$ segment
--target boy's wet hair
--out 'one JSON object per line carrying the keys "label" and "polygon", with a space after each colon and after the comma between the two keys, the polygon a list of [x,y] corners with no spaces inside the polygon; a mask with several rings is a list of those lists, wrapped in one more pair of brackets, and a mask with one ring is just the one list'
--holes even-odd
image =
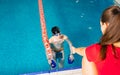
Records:
{"label": "boy's wet hair", "polygon": [[55,27],[52,27],[51,32],[52,30],[53,35],[58,34],[56,33],[60,33],[60,31],[58,27],[57,26],[53,26]]}

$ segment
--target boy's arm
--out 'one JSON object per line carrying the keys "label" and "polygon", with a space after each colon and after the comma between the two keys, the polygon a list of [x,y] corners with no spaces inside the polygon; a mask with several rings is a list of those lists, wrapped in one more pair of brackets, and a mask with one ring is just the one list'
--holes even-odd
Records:
{"label": "boy's arm", "polygon": [[70,49],[70,54],[74,54],[73,53],[72,47],[73,47],[71,42],[65,34],[64,36],[65,41],[66,40],[69,45]]}

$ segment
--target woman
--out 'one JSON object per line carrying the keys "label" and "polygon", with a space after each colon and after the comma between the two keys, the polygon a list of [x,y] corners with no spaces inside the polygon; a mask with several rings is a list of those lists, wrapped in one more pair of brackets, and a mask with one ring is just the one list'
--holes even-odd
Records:
{"label": "woman", "polygon": [[112,6],[110,7],[105,10],[104,11],[101,17],[100,23],[101,25],[101,30],[103,34],[103,35],[100,40],[100,42],[87,47],[88,48],[82,47],[84,48],[74,48],[73,46],[73,50],[77,53],[83,56],[82,63],[82,72],[83,74],[81,75],[120,75],[120,7],[118,6]]}

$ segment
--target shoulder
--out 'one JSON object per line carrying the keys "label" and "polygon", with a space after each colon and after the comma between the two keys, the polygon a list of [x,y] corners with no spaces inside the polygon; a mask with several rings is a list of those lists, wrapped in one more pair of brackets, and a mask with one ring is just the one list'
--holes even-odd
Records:
{"label": "shoulder", "polygon": [[49,42],[52,43],[54,38],[54,36],[52,36],[51,38],[50,36]]}
{"label": "shoulder", "polygon": [[86,50],[96,50],[96,48],[100,48],[100,46],[97,42],[96,44],[93,44],[87,47]]}
{"label": "shoulder", "polygon": [[89,62],[90,61],[95,61],[97,58],[99,54],[100,49],[100,45],[98,44],[93,44],[89,46],[88,46],[85,51],[86,56]]}
{"label": "shoulder", "polygon": [[68,37],[66,35],[62,34],[60,35],[63,36],[64,39],[68,39]]}

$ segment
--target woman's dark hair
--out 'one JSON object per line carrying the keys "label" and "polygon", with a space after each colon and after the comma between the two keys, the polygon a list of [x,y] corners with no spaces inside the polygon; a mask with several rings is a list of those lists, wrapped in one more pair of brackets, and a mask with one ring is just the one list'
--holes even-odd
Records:
{"label": "woman's dark hair", "polygon": [[101,45],[100,56],[103,61],[106,57],[107,47],[107,45],[112,45],[112,49],[115,57],[118,57],[116,55],[116,51],[114,45],[113,47],[113,43],[118,42],[120,41],[120,7],[118,6],[112,6],[108,8],[103,12],[103,13],[101,17],[101,22],[104,23],[109,23],[109,25],[105,31],[105,32],[101,38],[99,44]]}
{"label": "woman's dark hair", "polygon": [[60,31],[58,27],[57,26],[53,26],[55,27],[52,27],[51,31],[53,34],[54,35],[58,33],[60,33]]}

